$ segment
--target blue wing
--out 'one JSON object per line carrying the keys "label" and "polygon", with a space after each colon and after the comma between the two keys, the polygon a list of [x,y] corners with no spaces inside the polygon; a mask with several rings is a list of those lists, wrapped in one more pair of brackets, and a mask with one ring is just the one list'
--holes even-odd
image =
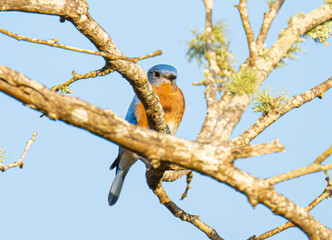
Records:
{"label": "blue wing", "polygon": [[[122,147],[119,147],[119,153],[117,157],[111,166],[111,170],[116,167],[116,176],[112,184],[108,197],[109,205],[114,205],[118,199],[122,188],[125,177],[130,168],[136,161],[140,157],[133,153],[127,150]],[[169,65],[162,64],[155,66],[148,71],[148,78],[149,82],[153,85],[160,85],[163,81],[167,80],[176,80],[176,69]],[[138,124],[137,123],[137,119],[135,115],[135,109],[137,105],[140,101],[136,95],[135,95],[130,105],[126,115],[125,120],[134,125]],[[170,131],[169,126],[167,124],[167,132],[169,135]]]}
{"label": "blue wing", "polygon": [[[140,101],[136,95],[135,95],[129,107],[126,115],[125,120],[134,125],[136,125],[137,121],[134,110],[136,105]],[[119,152],[117,157],[113,163],[112,164],[110,168],[111,169],[118,167],[119,162],[123,153],[124,149],[123,147],[119,147]]]}
{"label": "blue wing", "polygon": [[[125,149],[123,147],[119,147],[119,152],[117,157],[110,167],[112,169],[116,167],[116,176],[113,182],[109,192],[108,199],[109,205],[114,205],[118,199],[122,188],[125,177],[130,167],[137,159],[137,158],[130,155],[124,153]],[[137,119],[135,115],[135,107],[139,102],[139,98],[135,95],[130,105],[126,115],[125,120],[134,125],[136,125],[137,121]],[[130,165],[126,164],[125,164],[121,166],[120,161],[124,161],[125,163],[129,161]],[[124,160],[123,158],[124,155]]]}
{"label": "blue wing", "polygon": [[137,119],[135,115],[134,108],[135,110],[135,107],[139,101],[140,101],[136,95],[135,95],[129,107],[126,115],[125,120],[134,125],[136,125],[137,121]]}

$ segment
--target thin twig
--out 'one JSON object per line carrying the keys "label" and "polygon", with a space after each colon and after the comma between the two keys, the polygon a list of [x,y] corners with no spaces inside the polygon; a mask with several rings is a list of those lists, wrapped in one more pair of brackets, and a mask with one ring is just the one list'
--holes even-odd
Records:
{"label": "thin twig", "polygon": [[320,156],[318,156],[314,162],[314,163],[319,164],[320,164],[328,157],[332,154],[332,146],[331,146],[323,152]]}
{"label": "thin twig", "polygon": [[[72,72],[73,78],[72,78],[64,83],[52,87],[51,90],[56,92],[60,91],[64,94],[69,93],[71,94],[72,93],[69,87],[71,84],[77,81],[82,79],[93,78],[99,76],[104,76],[114,71],[106,66],[104,68],[97,70],[92,71],[86,74],[78,74],[75,72],[74,71]],[[43,117],[46,115],[44,114],[43,114],[39,117]]]}
{"label": "thin twig", "polygon": [[37,134],[37,132],[35,131],[32,136],[30,140],[27,141],[27,144],[25,149],[19,160],[10,164],[3,166],[4,165],[0,165],[0,170],[3,172],[10,168],[11,168],[15,167],[20,166],[20,168],[23,168],[24,163],[24,159],[26,154],[28,150],[35,140],[35,138]]}
{"label": "thin twig", "polygon": [[[162,181],[165,182],[173,182],[177,180],[190,173],[191,170],[180,167],[178,165],[170,164],[166,170],[163,175]],[[159,163],[160,165],[160,160]]]}
{"label": "thin twig", "polygon": [[195,86],[198,86],[205,85],[205,80],[199,82],[195,82],[191,83]]}
{"label": "thin twig", "polygon": [[332,146],[331,146],[322,154],[312,163],[305,167],[304,167],[287,172],[270,178],[265,179],[272,185],[291,179],[302,176],[307,174],[321,171],[325,171],[331,169],[332,169],[332,162],[331,164],[321,165],[322,162],[330,155],[331,155],[332,150]]}
{"label": "thin twig", "polygon": [[183,200],[186,196],[187,198],[187,194],[189,190],[191,187],[191,185],[190,184],[193,179],[194,172],[191,170],[187,175],[187,179],[186,181],[187,183],[185,191],[182,195],[180,200]]}
{"label": "thin twig", "polygon": [[21,40],[40,44],[46,45],[58,48],[66,49],[67,50],[95,55],[101,56],[107,59],[112,60],[125,60],[130,61],[134,63],[137,63],[137,61],[152,57],[154,57],[162,54],[162,50],[158,50],[153,53],[144,56],[133,58],[129,58],[125,56],[120,56],[108,53],[89,50],[70,46],[62,44],[57,43],[58,39],[43,40],[24,36],[13,33],[2,28],[0,28],[0,33],[2,33],[6,35],[21,41]]}
{"label": "thin twig", "polygon": [[269,12],[265,12],[264,15],[264,19],[258,36],[256,42],[257,45],[262,45],[264,42],[266,38],[268,32],[272,23],[272,22],[279,11],[285,0],[276,0],[272,7],[271,7]]}
{"label": "thin twig", "polygon": [[236,159],[250,157],[258,156],[266,154],[281,152],[284,152],[284,148],[285,149],[283,145],[279,143],[278,139],[268,143],[262,144],[252,145],[248,145],[241,147],[232,149],[232,156]]}
{"label": "thin twig", "polygon": [[99,76],[104,76],[112,72],[113,72],[113,70],[109,68],[105,67],[104,68],[97,70],[95,70],[85,74],[77,74],[77,73],[73,71],[72,74],[73,78],[72,78],[64,83],[60,84],[56,85],[58,86],[54,86],[50,89],[53,91],[58,91],[65,86],[67,87],[68,86],[77,81],[82,79],[93,78]]}
{"label": "thin twig", "polygon": [[[324,178],[327,182],[327,186],[324,190],[323,193],[310,203],[305,209],[305,210],[309,212],[310,211],[321,202],[325,199],[331,196],[332,196],[332,192],[331,181],[329,177]],[[294,224],[288,221],[288,222],[285,223],[276,228],[262,234],[261,235],[250,238],[250,239],[261,240],[265,239],[274,235],[281,232],[282,231],[295,226]]]}
{"label": "thin twig", "polygon": [[256,137],[269,126],[273,123],[278,119],[291,110],[299,107],[317,97],[321,98],[328,89],[332,88],[332,76],[329,79],[315,87],[299,95],[297,95],[289,99],[284,106],[280,109],[276,108],[273,112],[266,115],[261,116],[255,123],[239,136],[230,141],[231,147],[235,146],[246,145]]}
{"label": "thin twig", "polygon": [[207,42],[207,51],[206,55],[210,56],[207,58],[209,67],[209,72],[207,78],[203,81],[206,87],[205,95],[206,97],[207,104],[208,108],[211,105],[215,104],[217,100],[216,93],[215,81],[216,75],[220,70],[216,62],[216,57],[212,39],[213,26],[212,21],[213,0],[204,0],[204,4],[206,9],[206,11],[205,32],[207,37],[206,44]]}
{"label": "thin twig", "polygon": [[[274,213],[287,218],[294,223],[308,235],[324,236],[332,237],[332,232],[303,209],[294,202],[290,200],[283,195],[276,192],[273,187],[268,185],[267,181],[253,176],[245,171],[237,168],[233,164],[229,162],[231,155],[229,147],[224,145],[214,146],[210,144],[200,144],[190,141],[163,134],[159,134],[152,130],[138,128],[132,125],[121,118],[110,110],[103,110],[94,105],[90,104],[79,99],[56,94],[37,82],[29,80],[28,78],[6,67],[0,66],[0,90],[24,103],[30,107],[45,113],[52,119],[59,120],[89,131],[94,134],[114,142],[137,153],[149,159],[164,159],[173,163],[209,176],[232,187],[247,196],[250,203],[254,206],[261,203],[271,209]],[[163,149],[171,149],[171,151],[163,151]],[[95,124],[97,120],[99,124]],[[135,135],[135,139],[131,137]]]}
{"label": "thin twig", "polygon": [[210,239],[217,240],[224,240],[218,234],[215,229],[212,228],[202,221],[200,220],[198,215],[192,215],[187,213],[176,205],[168,196],[162,185],[161,181],[163,174],[165,165],[161,165],[161,167],[156,169],[151,168],[147,170],[146,175],[148,184],[150,188],[158,198],[161,204],[162,204],[176,217],[184,221],[188,222],[192,224],[205,233]]}
{"label": "thin twig", "polygon": [[312,173],[329,170],[332,169],[332,163],[324,165],[320,165],[315,163],[313,163],[309,165],[308,166],[296,169],[279,175],[269,178],[265,179],[272,185],[285,181],[302,176]]}
{"label": "thin twig", "polygon": [[164,189],[161,184],[158,188],[154,190],[154,192],[157,196],[162,204],[176,217],[180,218],[182,221],[186,221],[192,224],[198,228],[206,234],[210,239],[215,240],[224,240],[218,234],[215,229],[212,228],[202,221],[200,220],[198,215],[193,215],[189,214],[177,206],[167,195]]}
{"label": "thin twig", "polygon": [[238,8],[238,10],[239,10],[242,22],[246,35],[248,43],[250,54],[250,66],[254,66],[258,58],[258,53],[254,35],[254,33],[250,24],[249,17],[248,18],[247,1],[245,0],[240,0],[240,4],[234,6]]}
{"label": "thin twig", "polygon": [[198,135],[195,141],[202,143],[209,143],[212,132],[216,124],[218,119],[227,105],[231,99],[231,94],[225,91],[223,97],[218,101],[217,101],[215,81],[216,75],[220,70],[216,62],[215,50],[213,46],[212,37],[213,24],[212,23],[212,16],[213,0],[204,0],[204,4],[206,9],[206,15],[205,30],[207,38],[207,50],[209,58],[208,57],[209,71],[208,76],[203,81],[199,83],[195,83],[194,85],[205,85],[205,95],[207,106],[207,113],[204,122]]}

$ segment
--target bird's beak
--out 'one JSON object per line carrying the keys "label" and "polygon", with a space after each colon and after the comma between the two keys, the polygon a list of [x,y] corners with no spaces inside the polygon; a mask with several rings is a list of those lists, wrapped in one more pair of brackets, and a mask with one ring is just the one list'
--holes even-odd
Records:
{"label": "bird's beak", "polygon": [[170,80],[170,81],[173,87],[177,86],[176,85],[175,81],[176,77],[176,75],[170,74],[166,77]]}
{"label": "bird's beak", "polygon": [[170,74],[167,76],[169,78],[167,79],[174,80],[176,79],[176,75]]}

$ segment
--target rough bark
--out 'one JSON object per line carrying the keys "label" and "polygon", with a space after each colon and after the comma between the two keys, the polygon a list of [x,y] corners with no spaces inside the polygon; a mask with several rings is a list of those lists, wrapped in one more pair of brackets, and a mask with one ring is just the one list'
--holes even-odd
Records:
{"label": "rough bark", "polygon": [[31,80],[19,73],[1,65],[0,70],[0,91],[1,91],[17,99],[29,107],[40,111],[53,120],[60,120],[75,126],[89,131],[94,134],[114,142],[120,145],[136,152],[149,159],[156,159],[177,164],[185,168],[194,170],[217,180],[223,182],[246,195],[250,203],[254,206],[260,203],[264,204],[275,213],[288,219],[301,229],[312,239],[332,239],[332,231],[320,223],[302,208],[292,201],[275,191],[268,181],[255,177],[235,167],[232,163],[233,158],[230,147],[226,145],[220,145],[216,146],[209,144],[201,144],[160,133],[147,129],[140,128],[130,124],[114,113],[110,110],[104,110],[77,98],[62,95],[52,91],[37,82]]}

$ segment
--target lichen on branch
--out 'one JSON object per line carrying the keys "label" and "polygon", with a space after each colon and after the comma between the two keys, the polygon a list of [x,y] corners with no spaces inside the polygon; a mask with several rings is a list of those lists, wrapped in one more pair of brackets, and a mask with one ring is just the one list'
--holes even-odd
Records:
{"label": "lichen on branch", "polygon": [[332,37],[332,20],[330,20],[312,29],[304,34],[304,37],[313,39],[316,43],[324,43],[326,47],[328,44],[327,42],[328,38]]}
{"label": "lichen on branch", "polygon": [[246,69],[241,70],[237,73],[235,73],[231,76],[230,81],[225,84],[226,88],[226,90],[230,92],[235,95],[245,95],[243,94],[249,95],[253,94],[256,91],[257,87],[257,71],[249,67],[245,68]]}
{"label": "lichen on branch", "polygon": [[[220,21],[213,25],[212,30],[212,34],[211,39],[212,43],[212,47],[215,53],[215,60],[220,70],[217,74],[216,72],[217,77],[221,78],[225,80],[229,79],[229,77],[234,71],[234,66],[235,56],[231,52],[229,48],[230,42],[226,37],[226,29],[227,25]],[[188,42],[189,48],[186,54],[188,58],[188,61],[196,60],[199,65],[204,64],[212,57],[209,54],[208,38],[207,31],[203,32],[196,29],[192,29],[192,34],[195,36],[192,40]]]}
{"label": "lichen on branch", "polygon": [[271,88],[267,87],[268,88],[262,89],[255,94],[253,103],[253,107],[252,107],[254,112],[260,112],[264,114],[267,114],[272,112],[273,110],[278,109],[279,111],[283,109],[288,99],[287,92],[282,90],[280,94],[276,94]]}

